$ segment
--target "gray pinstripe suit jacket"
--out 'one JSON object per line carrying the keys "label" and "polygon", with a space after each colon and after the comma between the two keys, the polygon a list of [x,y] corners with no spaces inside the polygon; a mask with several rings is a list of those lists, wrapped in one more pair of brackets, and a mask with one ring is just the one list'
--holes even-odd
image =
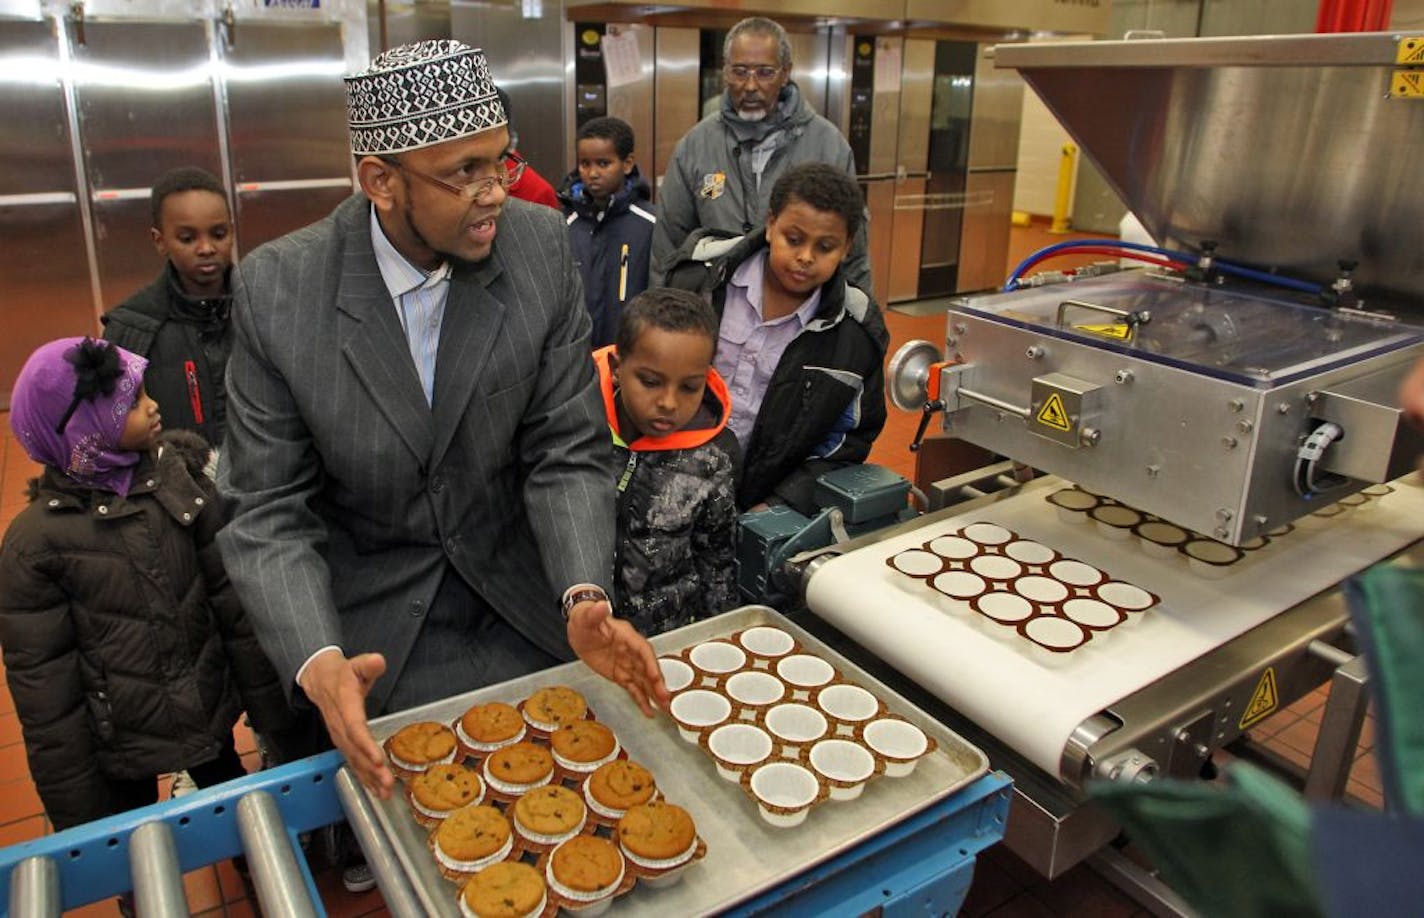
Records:
{"label": "gray pinstripe suit jacket", "polygon": [[[590,324],[563,223],[556,210],[508,199],[490,260],[458,265],[453,274],[439,345],[433,409],[427,406],[397,315],[377,268],[370,240],[368,200],[358,194],[338,206],[326,219],[258,248],[241,262],[234,286],[235,347],[228,367],[229,427],[219,467],[219,486],[234,503],[232,520],[219,537],[228,571],[270,656],[290,687],[302,662],[323,645],[338,644],[348,655],[379,650],[403,683],[422,674],[401,671],[448,562],[513,626],[551,655],[571,659],[556,596],[575,582],[611,583],[614,534],[614,473],[589,345]],[[379,711],[393,683],[389,675],[377,685],[367,706]],[[446,685],[428,694],[439,698],[477,687]]]}

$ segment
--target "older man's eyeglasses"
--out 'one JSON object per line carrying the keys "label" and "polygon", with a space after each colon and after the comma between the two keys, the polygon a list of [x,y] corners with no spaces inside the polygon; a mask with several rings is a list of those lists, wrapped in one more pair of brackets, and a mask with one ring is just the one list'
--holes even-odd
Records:
{"label": "older man's eyeglasses", "polygon": [[507,189],[519,181],[527,167],[527,162],[512,151],[502,155],[496,164],[497,171],[491,175],[477,177],[461,185],[448,183],[424,172],[414,169],[394,158],[383,157],[383,161],[408,174],[421,179],[468,202],[473,202],[487,195],[497,185]]}
{"label": "older man's eyeglasses", "polygon": [[769,83],[776,79],[783,72],[783,68],[764,65],[760,66],[754,66],[736,64],[725,67],[725,72],[728,79],[743,85],[753,78],[759,83]]}

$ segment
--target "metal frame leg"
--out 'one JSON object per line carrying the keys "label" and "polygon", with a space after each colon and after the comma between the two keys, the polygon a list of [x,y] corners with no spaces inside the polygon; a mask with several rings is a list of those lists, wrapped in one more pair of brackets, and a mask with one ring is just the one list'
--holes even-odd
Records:
{"label": "metal frame leg", "polygon": [[1311,652],[1338,665],[1331,678],[1329,699],[1326,703],[1305,783],[1304,797],[1312,801],[1338,800],[1344,795],[1368,704],[1368,675],[1363,657],[1350,655],[1330,645],[1317,641],[1311,644]]}

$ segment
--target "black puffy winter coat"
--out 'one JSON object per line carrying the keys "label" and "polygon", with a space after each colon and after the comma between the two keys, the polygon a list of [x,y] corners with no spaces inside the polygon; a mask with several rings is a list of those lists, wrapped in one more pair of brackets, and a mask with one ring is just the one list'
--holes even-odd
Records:
{"label": "black puffy winter coat", "polygon": [[170,261],[156,280],[138,291],[102,317],[104,338],[149,360],[144,379],[146,392],[158,403],[168,431],[183,429],[198,433],[209,443],[220,445],[226,429],[226,395],[223,378],[235,335],[229,320],[230,295],[201,299],[184,295]]}
{"label": "black puffy winter coat", "polygon": [[58,830],[113,813],[105,778],[140,779],[212,760],[246,703],[255,730],[286,730],[294,717],[223,570],[214,536],[224,521],[216,490],[202,471],[207,445],[195,435],[170,431],[159,454],[140,461],[129,496],[85,488],[50,467],[31,484],[31,504],[14,519],[0,548],[0,639],[7,679],[24,735],[30,770],[50,820]]}
{"label": "black puffy winter coat", "polygon": [[[865,461],[886,420],[883,362],[890,338],[878,305],[859,288],[846,281],[844,262],[822,286],[819,307],[811,322],[788,344],[774,371],[743,452],[737,505],[744,511],[764,501],[780,501],[809,516],[817,511],[814,496],[817,477],[829,471]],[[743,236],[733,237],[702,229],[689,236],[664,284],[698,293],[709,300],[720,320],[724,312],[728,280],[745,260],[760,256],[768,244],[762,227]]]}

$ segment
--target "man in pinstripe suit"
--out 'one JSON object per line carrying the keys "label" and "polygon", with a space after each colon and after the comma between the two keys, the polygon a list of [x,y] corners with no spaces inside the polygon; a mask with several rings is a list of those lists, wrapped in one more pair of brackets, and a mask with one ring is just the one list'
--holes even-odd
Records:
{"label": "man in pinstripe suit", "polygon": [[650,646],[626,622],[613,618],[601,586],[611,578],[614,532],[611,454],[589,351],[589,321],[559,213],[507,197],[509,132],[482,53],[449,40],[422,42],[387,51],[347,83],[352,142],[361,190],[325,219],[256,250],[242,263],[234,294],[235,349],[229,366],[229,427],[218,478],[235,511],[220,540],[231,577],[279,671],[317,706],[333,740],[369,789],[387,796],[393,780],[365,722],[368,714],[404,708],[522,675],[577,655],[596,671],[624,686],[646,713],[669,697]]}

